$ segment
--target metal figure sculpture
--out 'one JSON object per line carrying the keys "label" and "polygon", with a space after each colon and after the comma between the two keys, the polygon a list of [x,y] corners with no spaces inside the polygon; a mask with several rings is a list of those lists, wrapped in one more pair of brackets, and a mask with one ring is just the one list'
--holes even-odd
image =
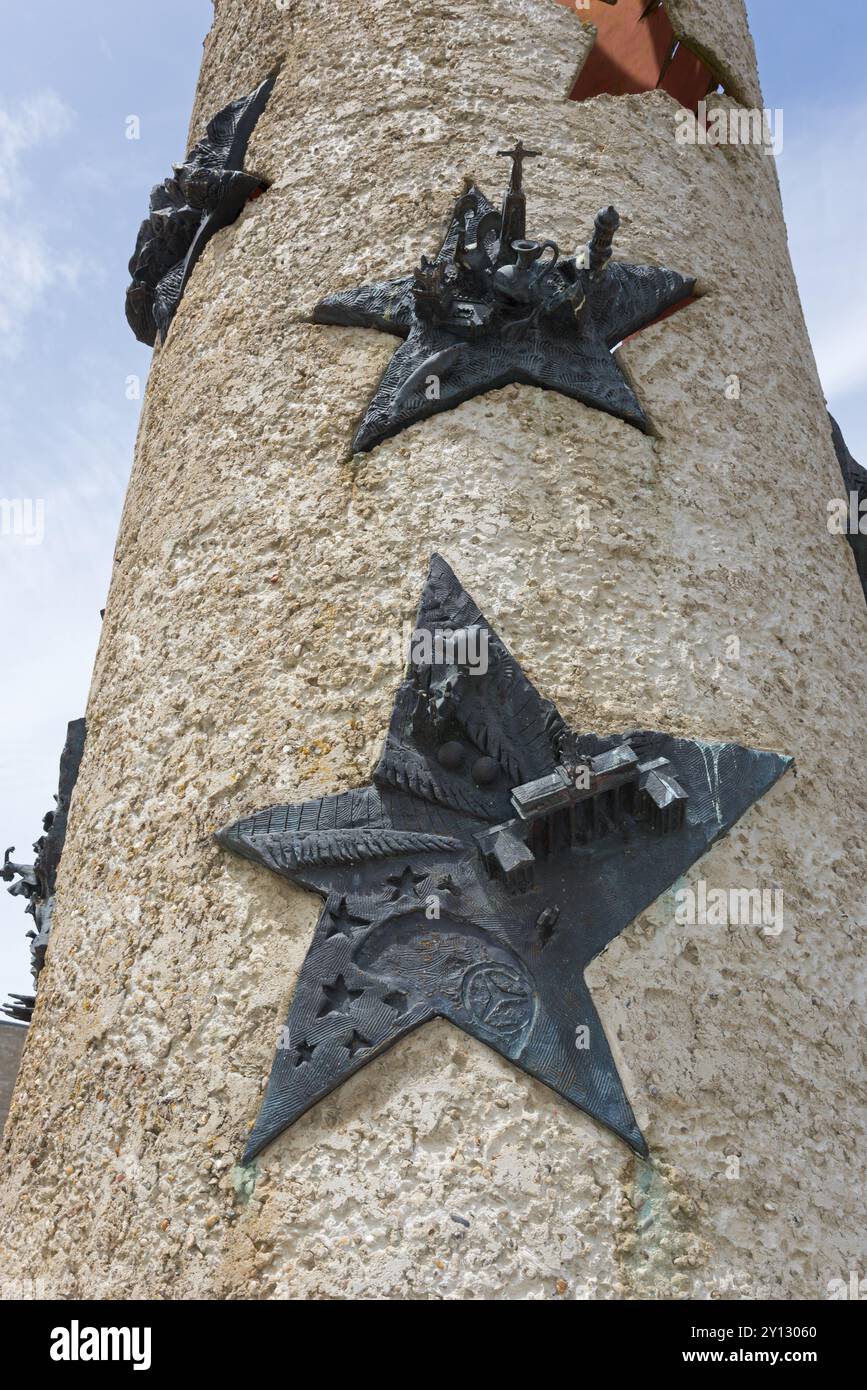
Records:
{"label": "metal figure sculpture", "polygon": [[642,429],[648,428],[645,413],[619,368],[612,351],[621,341],[692,296],[694,281],[671,270],[611,261],[612,241],[621,219],[613,206],[598,212],[590,242],[572,256],[563,256],[554,241],[527,239],[523,163],[540,155],[517,141],[512,150],[497,151],[512,160],[512,174],[499,213],[476,186],[456,202],[445,241],[434,261],[423,256],[413,275],[331,295],[316,305],[313,316],[317,323],[374,327],[406,338],[392,359],[354,437],[353,450],[363,452],[415,422],[456,405],[473,396],[515,382],[552,389],[613,414]]}
{"label": "metal figure sculpture", "polygon": [[834,448],[841,471],[846,495],[842,510],[846,514],[843,529],[853,553],[863,593],[867,600],[867,470],[854,459],[847,446],[841,430],[835,419],[829,413]]}
{"label": "metal figure sculpture", "polygon": [[[31,970],[36,990],[50,935],[57,873],[65,840],[69,807],[81,763],[86,735],[86,722],[83,718],[69,723],[66,740],[60,763],[59,782],[55,808],[46,814],[43,821],[43,834],[33,846],[36,856],[33,864],[16,863],[11,858],[15,846],[6,849],[0,877],[12,885],[7,891],[14,896],[24,896],[27,900],[26,912],[34,918],[35,929],[26,933],[31,942]],[[35,1003],[35,993],[31,995],[10,994],[15,1003],[1,1006],[2,1012],[20,1021],[29,1023]]]}
{"label": "metal figure sculpture", "polygon": [[149,346],[164,340],[189,278],[205,246],[215,233],[235,221],[245,204],[269,186],[262,177],[244,171],[243,164],[249,138],[270,96],[276,77],[274,72],[252,93],[229,104],[208,123],[205,138],[194,145],[182,165],[174,167],[174,174],[151,191],[149,216],[142,222],[129,268],[132,280],[126,292],[126,317],[137,338]]}

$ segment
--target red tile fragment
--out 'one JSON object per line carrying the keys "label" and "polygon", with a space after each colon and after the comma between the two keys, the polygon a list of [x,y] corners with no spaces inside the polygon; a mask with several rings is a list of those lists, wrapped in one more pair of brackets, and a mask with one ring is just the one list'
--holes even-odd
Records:
{"label": "red tile fragment", "polygon": [[576,9],[580,19],[597,27],[597,38],[571,93],[572,100],[582,101],[601,94],[622,95],[661,89],[695,112],[699,101],[719,85],[711,72],[691,50],[677,41],[661,0],[617,0],[613,5],[604,0],[590,0],[587,6],[576,7],[573,0],[559,0],[571,9]]}

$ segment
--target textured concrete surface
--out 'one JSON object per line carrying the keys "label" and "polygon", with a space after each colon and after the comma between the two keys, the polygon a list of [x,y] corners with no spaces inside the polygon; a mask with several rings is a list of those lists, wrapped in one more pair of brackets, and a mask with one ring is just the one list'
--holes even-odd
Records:
{"label": "textured concrete surface", "polygon": [[750,108],[762,108],[761,88],[756,68],[756,56],[744,6],[737,0],[730,4],[722,0],[665,0],[665,8],[677,38],[704,60],[729,95],[736,101]]}
{"label": "textured concrete surface", "polygon": [[[368,1298],[820,1297],[862,1259],[863,1086],[859,1066],[859,942],[866,916],[863,829],[867,783],[862,722],[867,616],[848,545],[824,526],[840,478],[791,270],[772,162],[760,149],[676,146],[674,101],[662,94],[565,102],[588,35],[555,0],[334,0],[286,5],[219,0],[193,124],[286,60],[247,161],[274,183],[204,254],[151,374],[89,706],[89,743],[71,814],[51,946],[4,1142],[0,1243],[9,1266],[61,1295]],[[444,1022],[414,1034],[306,1115],[247,1171],[236,1167],[319,906],[316,898],[216,849],[210,831],[249,810],[365,781],[382,740],[400,665],[391,637],[413,614],[431,550],[440,549],[536,681],[575,726],[608,731],[643,725],[792,752],[799,764],[689,876],[717,887],[783,889],[786,928],[775,938],[752,926],[678,927],[668,894],[594,962],[588,977],[653,1159],[644,1165],[592,1121]],[[451,202],[469,176],[498,193],[507,168],[493,153],[517,133],[547,156],[527,169],[531,230],[569,247],[586,240],[597,207],[612,200],[624,216],[616,254],[698,274],[701,300],[625,344],[621,355],[654,426],[650,436],[556,394],[511,386],[417,425],[358,460],[348,456],[353,429],[397,341],[373,331],[312,326],[309,312],[323,291],[403,272],[435,246]],[[689,7],[737,57],[745,31],[740,2]]]}
{"label": "textured concrete surface", "polygon": [[23,1025],[0,1021],[0,1132],[1,1134],[8,1114],[10,1101],[17,1074],[27,1030]]}

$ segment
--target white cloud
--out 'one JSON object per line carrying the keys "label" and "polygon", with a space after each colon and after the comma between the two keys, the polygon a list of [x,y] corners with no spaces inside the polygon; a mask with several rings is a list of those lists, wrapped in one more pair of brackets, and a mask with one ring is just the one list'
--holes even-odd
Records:
{"label": "white cloud", "polygon": [[4,344],[12,348],[16,340],[18,323],[30,311],[54,279],[51,260],[39,229],[33,226],[21,225],[13,227],[7,219],[0,217],[0,263],[3,267],[3,275],[0,281],[0,352],[5,351]]}
{"label": "white cloud", "polygon": [[50,229],[26,215],[29,192],[34,184],[26,158],[40,146],[65,135],[74,124],[74,114],[53,91],[45,91],[32,96],[13,109],[0,108],[0,265],[4,269],[0,278],[0,355],[15,357],[21,348],[23,321],[40,304],[51,287],[61,281],[68,285],[78,275],[77,263],[54,251],[50,244]]}
{"label": "white cloud", "polygon": [[21,160],[22,155],[37,146],[67,133],[74,123],[74,113],[52,90],[34,94],[11,111],[0,107],[0,200],[17,202],[23,194]]}
{"label": "white cloud", "polygon": [[[4,674],[0,728],[0,853],[14,843],[18,862],[32,862],[31,844],[40,833],[42,814],[51,807],[67,721],[83,714],[112,566],[112,555],[132,447],[135,419],[132,407],[111,409],[85,399],[72,418],[65,407],[56,420],[49,409],[38,421],[19,420],[19,429],[0,431],[0,496],[33,497],[44,500],[44,537],[40,545],[25,545],[12,536],[0,533],[0,603],[5,619]],[[26,931],[31,924],[22,898],[7,896],[0,881],[0,1002],[8,989],[28,994],[31,989]]]}
{"label": "white cloud", "polygon": [[788,129],[786,144],[778,163],[793,263],[822,384],[827,395],[846,396],[867,386],[867,337],[862,330],[867,314],[867,267],[863,255],[863,230],[867,216],[867,188],[860,160],[853,157],[853,147],[859,146],[867,129],[867,107],[862,104],[847,107],[814,109],[798,114],[799,130],[793,134]]}

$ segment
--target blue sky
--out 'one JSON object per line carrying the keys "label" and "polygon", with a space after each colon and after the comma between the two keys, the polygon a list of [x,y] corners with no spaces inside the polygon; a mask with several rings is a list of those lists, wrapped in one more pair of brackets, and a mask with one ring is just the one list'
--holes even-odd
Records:
{"label": "blue sky", "polygon": [[[52,799],[67,721],[83,713],[110,575],[114,542],[133,450],[140,401],[128,398],[128,377],[146,378],[151,352],[134,340],[122,313],[128,261],[150,189],[183,156],[202,43],[211,21],[211,0],[149,0],[144,8],[106,0],[39,0],[6,8],[0,90],[0,497],[45,499],[45,537],[41,546],[0,535],[0,604],[6,623],[0,699],[0,848],[12,843],[25,861]],[[867,274],[860,245],[867,216],[863,150],[867,111],[867,6],[833,0],[748,0],[767,106],[784,110],[784,144],[779,166],[793,258],[826,394],[855,456],[867,462]],[[0,891],[0,993],[31,988],[22,903]],[[127,117],[139,117],[140,140],[126,139]]]}

